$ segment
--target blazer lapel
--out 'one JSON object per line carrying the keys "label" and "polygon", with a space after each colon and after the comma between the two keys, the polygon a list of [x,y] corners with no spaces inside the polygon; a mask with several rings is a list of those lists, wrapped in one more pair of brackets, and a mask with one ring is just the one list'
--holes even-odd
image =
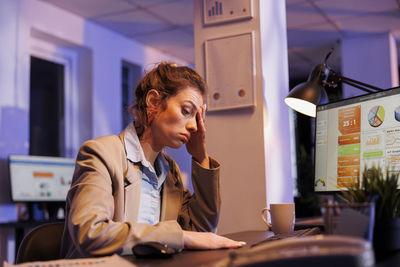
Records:
{"label": "blazer lapel", "polygon": [[125,197],[124,201],[125,219],[126,221],[135,222],[137,221],[139,209],[141,192],[141,171],[139,166],[128,163],[127,172],[125,176],[124,185]]}
{"label": "blazer lapel", "polygon": [[[141,192],[141,180],[142,174],[139,165],[131,164],[126,158],[127,167],[124,176],[124,215],[125,221],[135,222],[137,221],[139,209]],[[125,150],[126,155],[126,150],[125,146],[124,137],[125,131],[122,131],[119,136]]]}

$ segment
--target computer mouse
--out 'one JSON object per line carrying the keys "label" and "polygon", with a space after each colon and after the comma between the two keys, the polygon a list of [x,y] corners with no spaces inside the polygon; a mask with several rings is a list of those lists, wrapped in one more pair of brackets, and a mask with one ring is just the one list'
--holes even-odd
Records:
{"label": "computer mouse", "polygon": [[170,257],[176,252],[175,249],[168,247],[167,244],[163,244],[158,242],[152,241],[148,242],[146,242],[140,243],[135,245],[132,249],[133,254],[138,258],[166,258]]}

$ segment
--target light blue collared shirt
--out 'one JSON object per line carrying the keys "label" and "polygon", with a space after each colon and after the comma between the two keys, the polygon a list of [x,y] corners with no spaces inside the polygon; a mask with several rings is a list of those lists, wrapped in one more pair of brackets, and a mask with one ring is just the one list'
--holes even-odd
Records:
{"label": "light blue collared shirt", "polygon": [[126,127],[124,138],[127,155],[128,160],[135,164],[139,163],[141,165],[142,175],[142,181],[140,202],[137,222],[142,222],[154,225],[160,221],[161,201],[161,189],[169,170],[169,166],[162,153],[159,153],[155,161],[155,170],[146,159],[134,126],[132,122]]}

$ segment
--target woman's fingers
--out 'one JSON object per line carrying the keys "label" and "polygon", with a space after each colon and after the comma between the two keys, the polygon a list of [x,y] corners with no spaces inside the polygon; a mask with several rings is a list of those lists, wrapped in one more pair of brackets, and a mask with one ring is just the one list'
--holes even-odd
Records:
{"label": "woman's fingers", "polygon": [[199,133],[204,133],[205,131],[205,127],[204,112],[203,107],[201,107],[196,114],[196,117],[198,125],[197,125]]}
{"label": "woman's fingers", "polygon": [[217,238],[218,239],[216,243],[217,243],[216,246],[217,244],[216,248],[238,248],[243,246],[246,245],[246,242],[241,241],[237,241],[224,237],[216,235],[215,235]]}
{"label": "woman's fingers", "polygon": [[237,248],[242,247],[247,244],[245,242],[232,240],[228,238],[220,236],[210,232],[201,232],[183,231],[184,241],[185,248],[190,249],[209,249],[232,248]]}
{"label": "woman's fingers", "polygon": [[202,107],[202,114],[203,122],[205,123],[206,118],[206,114],[207,104],[204,104]]}
{"label": "woman's fingers", "polygon": [[201,105],[200,112],[201,110],[200,115],[202,121],[203,127],[204,128],[205,128],[206,114],[206,110],[207,106],[205,103],[202,107]]}

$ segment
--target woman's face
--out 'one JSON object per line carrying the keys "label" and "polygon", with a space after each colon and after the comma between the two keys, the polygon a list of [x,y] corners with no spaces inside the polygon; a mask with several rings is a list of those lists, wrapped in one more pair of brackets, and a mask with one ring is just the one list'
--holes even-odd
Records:
{"label": "woman's face", "polygon": [[159,151],[166,146],[173,148],[178,148],[187,143],[190,138],[191,134],[197,131],[197,126],[196,115],[203,103],[203,99],[199,90],[188,86],[186,89],[182,90],[174,96],[166,100],[166,108],[164,109],[160,106],[158,109],[158,113],[155,117],[151,125],[151,132],[153,144],[153,149]]}

